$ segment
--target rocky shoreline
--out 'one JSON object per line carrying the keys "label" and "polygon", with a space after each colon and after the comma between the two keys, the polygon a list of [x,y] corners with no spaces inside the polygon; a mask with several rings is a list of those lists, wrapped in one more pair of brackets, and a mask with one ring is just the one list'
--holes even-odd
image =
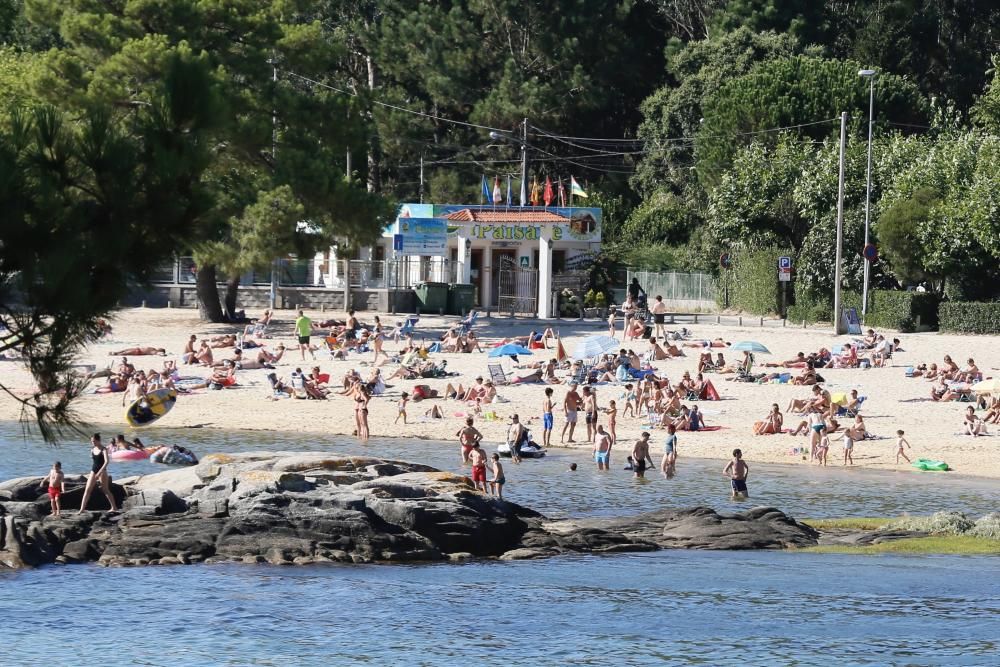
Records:
{"label": "rocky shoreline", "polygon": [[286,564],[438,561],[471,558],[524,559],[571,553],[603,553],[680,548],[707,549],[775,549],[815,546],[820,533],[773,508],[756,508],[736,514],[720,514],[708,508],[659,511],[627,518],[553,521],[530,509],[475,492],[468,478],[423,465],[375,458],[312,453],[251,452],[208,456],[197,466],[116,481],[112,487],[123,511],[111,514],[101,493],[94,493],[86,512],[78,514],[83,478],[67,478],[62,518],[49,516],[49,502],[37,476],[0,483],[0,567],[24,568],[56,563],[94,562],[110,566],[228,562]]}

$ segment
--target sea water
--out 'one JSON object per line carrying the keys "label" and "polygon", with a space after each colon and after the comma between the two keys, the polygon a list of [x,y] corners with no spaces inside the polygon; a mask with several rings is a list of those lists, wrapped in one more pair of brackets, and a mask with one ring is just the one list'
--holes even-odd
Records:
{"label": "sea water", "polygon": [[[111,665],[416,665],[489,664],[926,665],[994,665],[1000,662],[1000,557],[827,555],[784,552],[726,552],[664,551],[655,553],[562,557],[539,561],[450,564],[286,567],[234,565],[108,569],[92,565],[54,566],[28,571],[0,572],[1,665],[89,663]],[[583,452],[558,452],[542,460],[506,466],[510,498],[551,516],[624,515],[669,506],[708,505],[724,511],[765,503],[800,517],[892,515],[954,509],[977,515],[996,509],[996,482],[938,475],[755,465],[750,456],[752,503],[732,503],[720,463],[680,458],[675,479],[638,481],[620,469],[599,475]],[[149,430],[150,440],[182,443],[200,453],[257,449],[327,451],[401,458],[459,471],[456,445],[416,440],[375,440],[366,446],[340,438],[229,431]],[[43,473],[57,456],[68,472],[85,471],[89,457],[85,441],[51,448],[7,425],[0,425],[0,479]],[[115,477],[159,471],[153,463],[114,463]]]}

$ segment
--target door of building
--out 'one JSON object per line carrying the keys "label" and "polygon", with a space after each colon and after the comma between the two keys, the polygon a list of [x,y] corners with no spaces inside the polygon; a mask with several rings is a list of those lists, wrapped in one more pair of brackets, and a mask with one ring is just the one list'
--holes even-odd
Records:
{"label": "door of building", "polygon": [[480,307],[484,301],[484,296],[482,292],[483,281],[482,276],[483,249],[471,249],[470,254],[470,280],[475,286],[474,295],[475,293],[475,306]]}
{"label": "door of building", "polygon": [[515,249],[504,249],[492,249],[491,253],[491,296],[490,303],[494,308],[498,305],[499,287],[499,278],[501,269],[510,267],[517,262]]}

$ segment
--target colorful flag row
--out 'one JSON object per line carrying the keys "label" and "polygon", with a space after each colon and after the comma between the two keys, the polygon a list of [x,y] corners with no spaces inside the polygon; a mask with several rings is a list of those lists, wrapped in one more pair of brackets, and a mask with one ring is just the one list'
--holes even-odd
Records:
{"label": "colorful flag row", "polygon": [[[554,187],[551,177],[546,176],[543,190],[536,176],[533,180],[528,196],[528,202],[524,201],[522,196],[521,206],[552,206],[558,195],[558,206],[563,207],[567,205],[566,191],[562,177],[558,179]],[[495,176],[493,187],[491,191],[487,177],[484,173],[481,184],[481,203],[500,204],[504,202],[499,175]],[[570,204],[573,196],[587,198],[588,194],[571,175],[569,181]],[[506,200],[510,206],[513,200],[512,187],[512,178],[508,175]]]}

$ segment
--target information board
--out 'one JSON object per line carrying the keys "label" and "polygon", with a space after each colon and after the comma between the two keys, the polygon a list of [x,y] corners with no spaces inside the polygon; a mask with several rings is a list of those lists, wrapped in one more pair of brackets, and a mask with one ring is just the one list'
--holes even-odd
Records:
{"label": "information board", "polygon": [[445,256],[447,251],[448,227],[446,220],[438,218],[398,218],[398,231],[394,239],[394,247],[401,255],[422,256]]}

